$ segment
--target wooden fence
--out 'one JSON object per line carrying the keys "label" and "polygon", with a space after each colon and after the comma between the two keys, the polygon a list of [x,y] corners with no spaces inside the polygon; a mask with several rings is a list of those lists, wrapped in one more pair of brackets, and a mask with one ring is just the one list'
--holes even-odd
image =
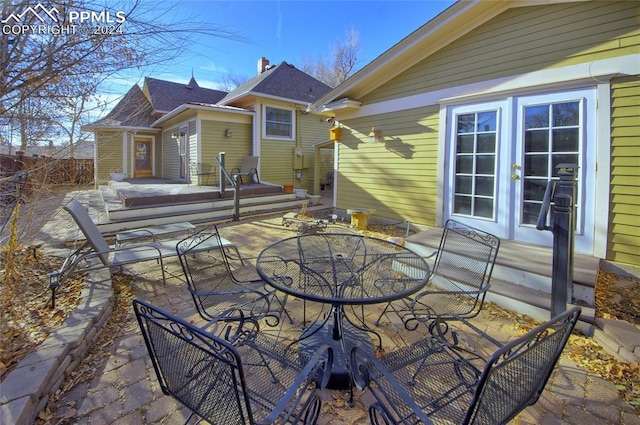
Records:
{"label": "wooden fence", "polygon": [[21,170],[26,170],[29,174],[29,182],[35,183],[59,185],[80,184],[88,184],[93,183],[94,169],[94,163],[93,159],[59,159],[47,157],[35,157],[8,155],[0,155],[0,181],[12,176],[17,172]]}

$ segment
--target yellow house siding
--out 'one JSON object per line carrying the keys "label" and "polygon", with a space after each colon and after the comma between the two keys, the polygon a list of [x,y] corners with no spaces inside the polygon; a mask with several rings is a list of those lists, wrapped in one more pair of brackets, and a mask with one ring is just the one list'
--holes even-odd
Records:
{"label": "yellow house siding", "polygon": [[616,261],[633,264],[640,265],[640,207],[640,76],[613,79],[611,88],[612,98],[611,124],[612,138],[611,161],[611,197],[608,248],[607,258]]}
{"label": "yellow house siding", "polygon": [[[352,208],[372,208],[376,210],[376,217],[399,221],[408,220],[415,224],[430,226],[435,225],[436,214],[438,126],[439,107],[434,106],[350,120],[341,123],[341,142],[339,146],[339,167],[337,201],[337,207],[344,210]],[[378,143],[368,143],[368,135],[372,127],[381,130],[383,142]]]}
{"label": "yellow house siding", "polygon": [[434,90],[519,74],[640,52],[640,2],[630,1],[613,2],[596,1],[513,8],[507,11],[407,70],[361,99],[365,104],[407,96],[425,91],[425,87]]}
{"label": "yellow house siding", "polygon": [[160,173],[161,178],[178,179],[180,175],[179,165],[180,167],[179,156],[179,140],[172,138],[172,133],[180,131],[178,126],[162,133],[162,142],[161,157],[162,169]]}
{"label": "yellow house siding", "polygon": [[96,166],[97,170],[97,183],[110,180],[110,173],[115,170],[122,172],[123,153],[122,144],[122,131],[98,131],[96,134],[96,147],[95,145],[97,160]]}
{"label": "yellow house siding", "polygon": [[261,180],[280,185],[289,184],[294,184],[295,179],[293,167],[293,150],[296,145],[295,141],[273,140],[267,140],[263,139],[261,145],[260,161],[261,165]]}
{"label": "yellow house siding", "polygon": [[[326,120],[326,118],[316,115],[298,113],[297,122],[298,127],[297,144],[297,148],[302,149],[304,154],[302,178],[295,181],[295,187],[307,189],[309,191],[313,190],[315,160],[315,144],[328,140],[330,124]],[[326,177],[326,172],[333,169],[333,157],[332,150],[325,150],[321,153],[322,157],[320,162],[321,170],[320,176]]]}
{"label": "yellow house siding", "polygon": [[[247,122],[235,122],[217,121],[206,119],[201,120],[201,152],[202,156],[199,162],[213,165],[217,167],[216,156],[221,152],[225,152],[225,168],[230,173],[233,168],[240,167],[243,157],[252,155],[252,130],[250,118],[247,118]],[[225,137],[225,129],[231,129],[231,137]]]}

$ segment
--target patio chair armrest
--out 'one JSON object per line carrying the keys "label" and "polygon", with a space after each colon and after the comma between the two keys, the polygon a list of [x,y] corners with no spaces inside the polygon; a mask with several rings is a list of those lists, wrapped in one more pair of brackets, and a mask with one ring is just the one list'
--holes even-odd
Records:
{"label": "patio chair armrest", "polygon": [[[285,394],[280,399],[275,407],[269,415],[260,421],[256,421],[256,424],[274,424],[282,415],[288,416],[293,415],[294,411],[301,401],[307,389],[311,383],[315,384],[316,388],[325,388],[329,381],[333,360],[333,349],[328,345],[322,345],[309,360]],[[303,411],[310,407],[314,401],[315,395],[305,400],[303,406]],[[319,414],[319,407],[316,413]]]}
{"label": "patio chair armrest", "polygon": [[76,249],[66,257],[63,263],[58,272],[60,276],[59,278],[59,282],[69,274],[74,272],[76,264],[91,252],[83,253],[83,252],[89,245],[89,241],[85,241],[80,247]]}
{"label": "patio chair armrest", "polygon": [[[396,412],[401,408],[405,410],[410,409],[411,411],[421,423],[428,425],[433,423],[412,398],[392,374],[376,357],[374,353],[364,350],[359,347],[354,347],[351,352],[350,358],[352,375],[355,383],[358,388],[363,390],[367,387],[377,401],[369,405],[369,413],[373,423],[373,416],[381,416],[385,420],[379,423],[399,423],[392,410]],[[381,388],[393,389],[394,394],[385,394]],[[381,382],[386,381],[385,385],[370,385],[373,383]],[[402,402],[406,406],[400,406],[398,402]],[[389,406],[393,401],[393,405]]]}

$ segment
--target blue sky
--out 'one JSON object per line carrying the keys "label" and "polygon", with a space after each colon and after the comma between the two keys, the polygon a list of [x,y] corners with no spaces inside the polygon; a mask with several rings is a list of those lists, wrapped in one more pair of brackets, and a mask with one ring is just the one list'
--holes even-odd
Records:
{"label": "blue sky", "polygon": [[184,20],[191,16],[224,28],[245,38],[247,42],[209,37],[204,39],[190,52],[185,52],[182,61],[161,68],[143,70],[120,81],[123,86],[115,91],[124,94],[142,75],[178,82],[188,82],[192,72],[199,84],[204,87],[217,88],[224,75],[230,72],[248,77],[256,76],[257,60],[264,55],[273,65],[284,61],[300,66],[305,54],[328,59],[331,46],[343,40],[346,31],[352,28],[359,33],[361,48],[359,68],[364,66],[455,2],[447,0],[423,1],[330,1],[308,0],[253,1],[224,1],[188,0],[180,3],[178,13],[184,14]]}

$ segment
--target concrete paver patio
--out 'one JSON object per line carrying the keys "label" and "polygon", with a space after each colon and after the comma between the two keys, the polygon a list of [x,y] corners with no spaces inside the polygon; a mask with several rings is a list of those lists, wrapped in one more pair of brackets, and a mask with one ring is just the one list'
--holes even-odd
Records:
{"label": "concrete paver patio", "polygon": [[[161,392],[129,304],[130,311],[125,320],[117,325],[120,331],[117,335],[110,335],[111,342],[93,352],[95,372],[87,381],[78,376],[78,383],[60,397],[56,404],[55,416],[65,423],[98,425],[103,424],[165,424],[184,423],[189,413],[171,398]],[[518,424],[640,424],[640,419],[634,409],[620,399],[614,385],[577,367],[575,363],[563,357],[538,403],[526,409],[511,423]],[[134,295],[197,324],[205,322],[195,312],[193,302],[188,292],[177,260],[168,260],[165,265],[168,270],[166,286],[162,284],[159,270],[153,261],[129,267],[128,272],[134,275],[132,283]],[[221,234],[237,245],[245,258],[255,258],[264,247],[277,240],[294,234],[292,230],[282,226],[281,215],[219,225]],[[356,403],[353,408],[347,405],[348,392],[323,390],[324,406],[319,424],[369,424],[366,412],[368,394],[356,391]],[[476,320],[476,324],[498,339],[507,340],[519,331],[507,316],[502,317],[492,313],[491,309],[485,309]],[[301,311],[301,301],[289,298],[287,309],[293,313]],[[388,349],[396,339],[390,326],[382,326],[390,335],[384,342]],[[409,334],[408,339],[415,338],[418,334]],[[263,327],[268,333],[276,330]]]}

